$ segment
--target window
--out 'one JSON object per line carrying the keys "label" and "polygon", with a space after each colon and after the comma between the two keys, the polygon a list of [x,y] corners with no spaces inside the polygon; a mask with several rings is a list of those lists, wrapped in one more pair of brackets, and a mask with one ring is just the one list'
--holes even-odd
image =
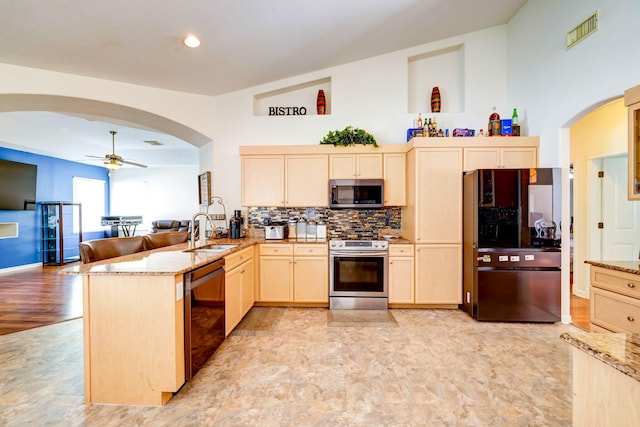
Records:
{"label": "window", "polygon": [[[94,231],[98,231],[102,230],[101,217],[105,215],[105,189],[106,181],[86,178],[73,177],[73,202],[82,204],[82,226],[83,232]],[[74,223],[74,232],[76,232],[78,224]]]}

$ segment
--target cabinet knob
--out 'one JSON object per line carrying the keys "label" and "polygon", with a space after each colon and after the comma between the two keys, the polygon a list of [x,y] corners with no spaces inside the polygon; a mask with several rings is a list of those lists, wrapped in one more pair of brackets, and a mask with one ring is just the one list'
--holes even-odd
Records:
{"label": "cabinet knob", "polygon": [[390,261],[389,264],[393,264],[393,261]]}
{"label": "cabinet knob", "polygon": [[628,286],[630,288],[634,288],[635,286],[635,284],[633,283],[628,283],[627,287]]}
{"label": "cabinet knob", "polygon": [[627,316],[627,320],[631,322],[633,322],[635,320],[633,316]]}
{"label": "cabinet knob", "polygon": [[243,268],[240,273],[243,274],[245,271]]}

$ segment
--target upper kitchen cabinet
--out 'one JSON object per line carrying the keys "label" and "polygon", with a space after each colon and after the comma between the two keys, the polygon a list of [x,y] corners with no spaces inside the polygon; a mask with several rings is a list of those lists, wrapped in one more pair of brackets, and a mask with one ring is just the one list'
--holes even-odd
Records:
{"label": "upper kitchen cabinet", "polygon": [[526,168],[537,167],[538,163],[538,151],[539,141],[538,137],[517,137],[491,138],[486,137],[482,138],[474,138],[474,142],[477,142],[478,147],[464,147],[464,170],[469,171],[479,169],[518,168]]}
{"label": "upper kitchen cabinet", "polygon": [[640,200],[640,84],[625,91],[624,96],[625,106],[628,106],[628,200]]}
{"label": "upper kitchen cabinet", "polygon": [[242,206],[264,206],[319,207],[328,206],[328,155],[314,154],[302,155],[260,155],[242,156]]}
{"label": "upper kitchen cabinet", "polygon": [[258,155],[242,157],[242,206],[284,206],[285,199],[284,194],[285,171],[284,166],[284,156],[278,155]]}
{"label": "upper kitchen cabinet", "polygon": [[[286,87],[260,94],[254,95],[254,116],[306,116],[327,115],[331,114],[331,78],[327,77]],[[324,114],[318,114],[318,92],[322,89],[325,96],[325,110]]]}
{"label": "upper kitchen cabinet", "polygon": [[376,153],[369,153],[367,154],[329,154],[330,170],[330,179],[383,179],[383,155]]}
{"label": "upper kitchen cabinet", "polygon": [[323,207],[328,206],[328,157],[325,155],[291,155],[285,157],[286,172],[285,177],[286,186],[285,197],[285,206],[308,207]]}
{"label": "upper kitchen cabinet", "polygon": [[406,157],[405,153],[386,153],[383,155],[384,167],[384,206],[404,206],[406,202]]}

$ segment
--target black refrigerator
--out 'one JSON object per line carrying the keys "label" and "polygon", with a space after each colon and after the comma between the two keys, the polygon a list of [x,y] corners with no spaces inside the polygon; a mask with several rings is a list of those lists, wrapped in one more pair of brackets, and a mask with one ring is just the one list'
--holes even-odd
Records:
{"label": "black refrigerator", "polygon": [[464,208],[463,221],[463,303],[460,307],[479,321],[532,322],[560,322],[561,310],[561,179],[562,172],[560,168],[532,168],[528,169],[484,169],[465,173],[463,181]]}

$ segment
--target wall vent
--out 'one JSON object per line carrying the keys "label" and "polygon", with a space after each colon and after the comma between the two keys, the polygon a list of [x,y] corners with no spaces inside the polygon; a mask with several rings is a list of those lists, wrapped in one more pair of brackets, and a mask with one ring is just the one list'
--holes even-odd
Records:
{"label": "wall vent", "polygon": [[574,28],[567,33],[566,42],[566,48],[568,49],[572,47],[584,39],[591,34],[598,30],[598,11],[596,10],[593,14]]}

